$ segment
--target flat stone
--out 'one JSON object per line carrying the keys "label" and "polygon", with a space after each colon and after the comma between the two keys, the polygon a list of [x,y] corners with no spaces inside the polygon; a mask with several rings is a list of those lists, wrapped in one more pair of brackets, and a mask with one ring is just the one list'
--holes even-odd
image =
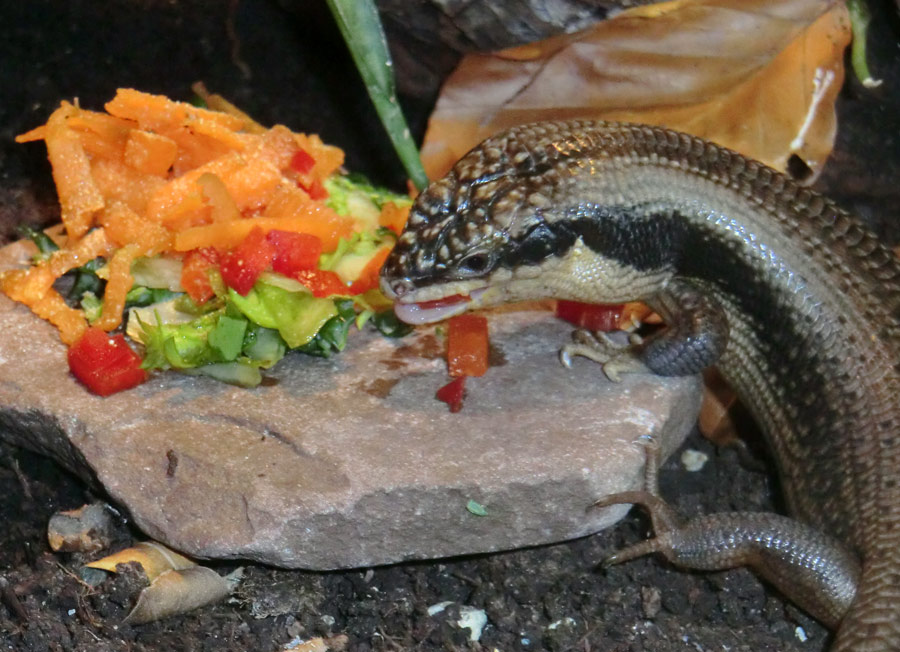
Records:
{"label": "flat stone", "polygon": [[[605,380],[595,363],[577,359],[571,371],[558,364],[556,349],[569,338],[570,327],[540,311],[508,311],[491,315],[491,339],[498,355],[485,377],[468,379],[464,409],[454,415],[433,394],[448,380],[439,337],[428,328],[400,341],[355,331],[345,352],[328,360],[291,354],[269,373],[271,382],[251,390],[172,373],[159,373],[141,387],[103,399],[90,394],[71,377],[55,330],[22,307],[0,296],[0,436],[53,457],[80,474],[98,481],[146,534],[192,556],[216,558],[246,558],[285,567],[332,569],[516,548],[579,537],[610,526],[628,509],[586,510],[593,500],[640,485],[644,457],[637,438],[652,432],[670,452],[693,426],[700,404],[699,378],[665,379],[637,374],[616,385]],[[0,251],[0,269],[26,260],[27,248],[17,243]],[[485,516],[466,509],[470,500],[484,507]]]}

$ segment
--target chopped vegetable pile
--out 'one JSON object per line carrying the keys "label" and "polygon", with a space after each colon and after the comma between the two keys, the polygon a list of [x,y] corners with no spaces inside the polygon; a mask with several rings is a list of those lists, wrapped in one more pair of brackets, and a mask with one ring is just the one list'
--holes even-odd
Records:
{"label": "chopped vegetable pile", "polygon": [[[342,173],[343,151],[323,143],[318,136],[295,133],[283,126],[264,128],[237,110],[215,111],[129,89],[123,89],[98,113],[64,101],[44,125],[18,137],[17,142],[45,141],[58,192],[64,233],[27,232],[39,250],[29,267],[0,274],[0,290],[55,325],[67,346],[72,373],[93,391],[103,396],[141,383],[152,369],[175,369],[246,386],[259,384],[262,372],[292,349],[323,357],[344,349],[350,326],[370,321],[388,335],[401,334],[388,302],[377,288],[378,273],[407,217],[410,198],[373,187],[364,180]],[[137,347],[137,353],[121,335],[108,334],[122,329]]]}

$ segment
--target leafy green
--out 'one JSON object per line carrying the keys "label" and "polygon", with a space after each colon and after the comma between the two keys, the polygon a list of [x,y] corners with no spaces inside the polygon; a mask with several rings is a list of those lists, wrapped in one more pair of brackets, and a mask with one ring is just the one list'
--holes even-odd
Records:
{"label": "leafy green", "polygon": [[201,375],[208,376],[225,383],[246,387],[254,387],[260,384],[262,380],[262,376],[257,365],[246,361],[236,361],[223,363],[213,363],[194,368],[182,370],[182,372],[191,375]]}
{"label": "leafy green", "polygon": [[96,258],[69,272],[74,275],[74,282],[68,293],[69,300],[80,300],[83,295],[87,292],[93,293],[95,296],[99,297],[103,295],[106,285],[106,281],[98,276],[96,272],[107,263],[103,258]]}
{"label": "leafy green", "polygon": [[326,322],[337,313],[334,302],[329,299],[315,297],[307,292],[293,292],[266,283],[258,282],[246,296],[242,296],[233,290],[229,290],[228,299],[242,313],[252,321],[262,326],[277,330],[290,349],[297,348],[309,342]]}
{"label": "leafy green", "polygon": [[80,300],[80,305],[89,323],[92,323],[99,319],[102,313],[102,300],[97,297],[93,292],[85,291]]}
{"label": "leafy green", "polygon": [[326,321],[312,339],[304,345],[297,348],[300,352],[319,357],[329,357],[334,353],[342,351],[346,346],[350,327],[353,323],[355,316],[354,301],[350,299],[335,299],[333,304],[337,313]]}
{"label": "leafy green", "polygon": [[59,249],[58,245],[44,232],[27,225],[22,225],[17,229],[21,237],[31,239],[38,249],[38,253],[34,257],[35,262],[47,259],[55,251]]}
{"label": "leafy green", "polygon": [[233,361],[242,353],[244,338],[248,323],[245,318],[236,318],[223,314],[217,319],[215,327],[208,334],[207,341],[210,346],[223,360]]}
{"label": "leafy green", "polygon": [[279,361],[285,354],[287,346],[276,330],[265,328],[249,322],[244,338],[243,351],[247,356],[262,368],[269,368]]}
{"label": "leafy green", "polygon": [[381,120],[408,175],[420,190],[429,183],[397,98],[391,59],[374,0],[327,0],[328,5],[346,42]]}
{"label": "leafy green", "polygon": [[413,326],[400,321],[397,317],[392,308],[372,314],[370,321],[377,330],[382,334],[388,337],[398,338],[406,335],[413,331]]}
{"label": "leafy green", "polygon": [[358,209],[366,203],[378,213],[389,201],[399,205],[405,205],[411,203],[411,199],[407,196],[374,186],[364,175],[353,173],[344,175],[338,174],[330,176],[324,181],[324,185],[329,194],[326,204],[340,215],[356,215],[354,208]]}
{"label": "leafy green", "polygon": [[168,289],[154,288],[150,288],[135,285],[126,295],[125,310],[134,307],[144,307],[172,299],[181,295]]}

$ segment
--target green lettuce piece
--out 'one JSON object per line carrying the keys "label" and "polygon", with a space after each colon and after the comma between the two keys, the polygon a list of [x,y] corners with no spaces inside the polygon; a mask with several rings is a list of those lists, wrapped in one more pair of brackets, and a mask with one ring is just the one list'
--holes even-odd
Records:
{"label": "green lettuce piece", "polygon": [[82,294],[80,302],[81,309],[89,323],[92,323],[99,319],[102,313],[102,300],[97,297],[92,291],[87,291]]}
{"label": "green lettuce piece", "polygon": [[333,301],[333,305],[337,314],[329,318],[310,341],[297,349],[306,354],[321,357],[329,357],[334,353],[342,351],[346,346],[350,326],[354,323],[356,314],[353,299],[338,299]]}
{"label": "green lettuce piece", "polygon": [[387,337],[396,338],[402,337],[412,332],[413,327],[399,320],[394,312],[393,307],[389,309],[374,313],[369,320],[376,329],[382,334]]}
{"label": "green lettuce piece", "polygon": [[277,331],[249,323],[244,338],[243,351],[247,356],[262,368],[269,368],[279,361],[286,353],[286,344]]}
{"label": "green lettuce piece", "polygon": [[333,301],[325,298],[318,298],[307,292],[294,292],[278,287],[258,282],[246,296],[242,296],[229,288],[228,300],[251,321],[264,327],[277,330],[290,349],[300,347],[312,340],[319,330],[337,311]]}
{"label": "green lettuce piece", "polygon": [[326,204],[342,216],[351,215],[360,219],[367,219],[367,214],[359,215],[359,211],[365,212],[374,210],[376,219],[382,208],[387,202],[393,202],[399,205],[407,205],[413,201],[407,196],[374,186],[363,175],[351,173],[346,175],[335,174],[329,177],[324,181],[324,185],[329,194]]}
{"label": "green lettuce piece", "polygon": [[33,258],[34,262],[39,262],[48,259],[53,252],[59,249],[58,245],[44,232],[27,225],[23,225],[17,228],[20,236],[32,240],[38,249],[38,253]]}
{"label": "green lettuce piece", "polygon": [[169,300],[180,296],[180,293],[166,289],[152,288],[136,285],[126,294],[125,308],[126,310],[132,307],[144,307]]}
{"label": "green lettuce piece", "polygon": [[262,380],[262,376],[257,365],[244,361],[214,363],[194,368],[182,370],[186,374],[208,376],[222,382],[243,387],[254,387],[260,384]]}
{"label": "green lettuce piece", "polygon": [[234,361],[241,353],[243,349],[244,339],[248,323],[245,318],[236,318],[223,314],[217,319],[215,327],[208,333],[207,340],[209,345],[223,360]]}
{"label": "green lettuce piece", "polygon": [[155,324],[145,321],[136,313],[142,332],[141,340],[145,347],[143,367],[147,369],[166,369],[173,368],[182,370],[207,364],[224,361],[217,352],[208,344],[208,336],[216,326],[218,319],[224,312],[208,314],[188,322],[176,323],[165,323],[158,316]]}

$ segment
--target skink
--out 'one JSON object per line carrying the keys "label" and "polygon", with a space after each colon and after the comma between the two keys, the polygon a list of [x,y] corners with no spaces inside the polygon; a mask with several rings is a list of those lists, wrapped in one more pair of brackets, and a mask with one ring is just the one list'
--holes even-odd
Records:
{"label": "skink", "polygon": [[[420,194],[382,276],[382,290],[397,301],[397,313],[409,317],[419,303],[461,294],[468,299],[425,317],[432,320],[452,312],[510,301],[550,297],[597,303],[643,300],[663,315],[668,328],[625,352],[582,340],[567,350],[599,359],[610,375],[638,368],[665,375],[690,374],[715,363],[760,423],[777,462],[791,517],[768,514],[711,515],[684,525],[654,513],[657,537],[642,550],[624,552],[623,557],[657,550],[687,568],[717,568],[749,564],[807,611],[836,630],[833,652],[884,652],[900,650],[900,263],[863,224],[828,200],[762,164],[697,138],[660,128],[589,121],[571,121],[518,126],[485,141],[460,160],[451,171]],[[651,513],[658,498],[643,496]]]}

